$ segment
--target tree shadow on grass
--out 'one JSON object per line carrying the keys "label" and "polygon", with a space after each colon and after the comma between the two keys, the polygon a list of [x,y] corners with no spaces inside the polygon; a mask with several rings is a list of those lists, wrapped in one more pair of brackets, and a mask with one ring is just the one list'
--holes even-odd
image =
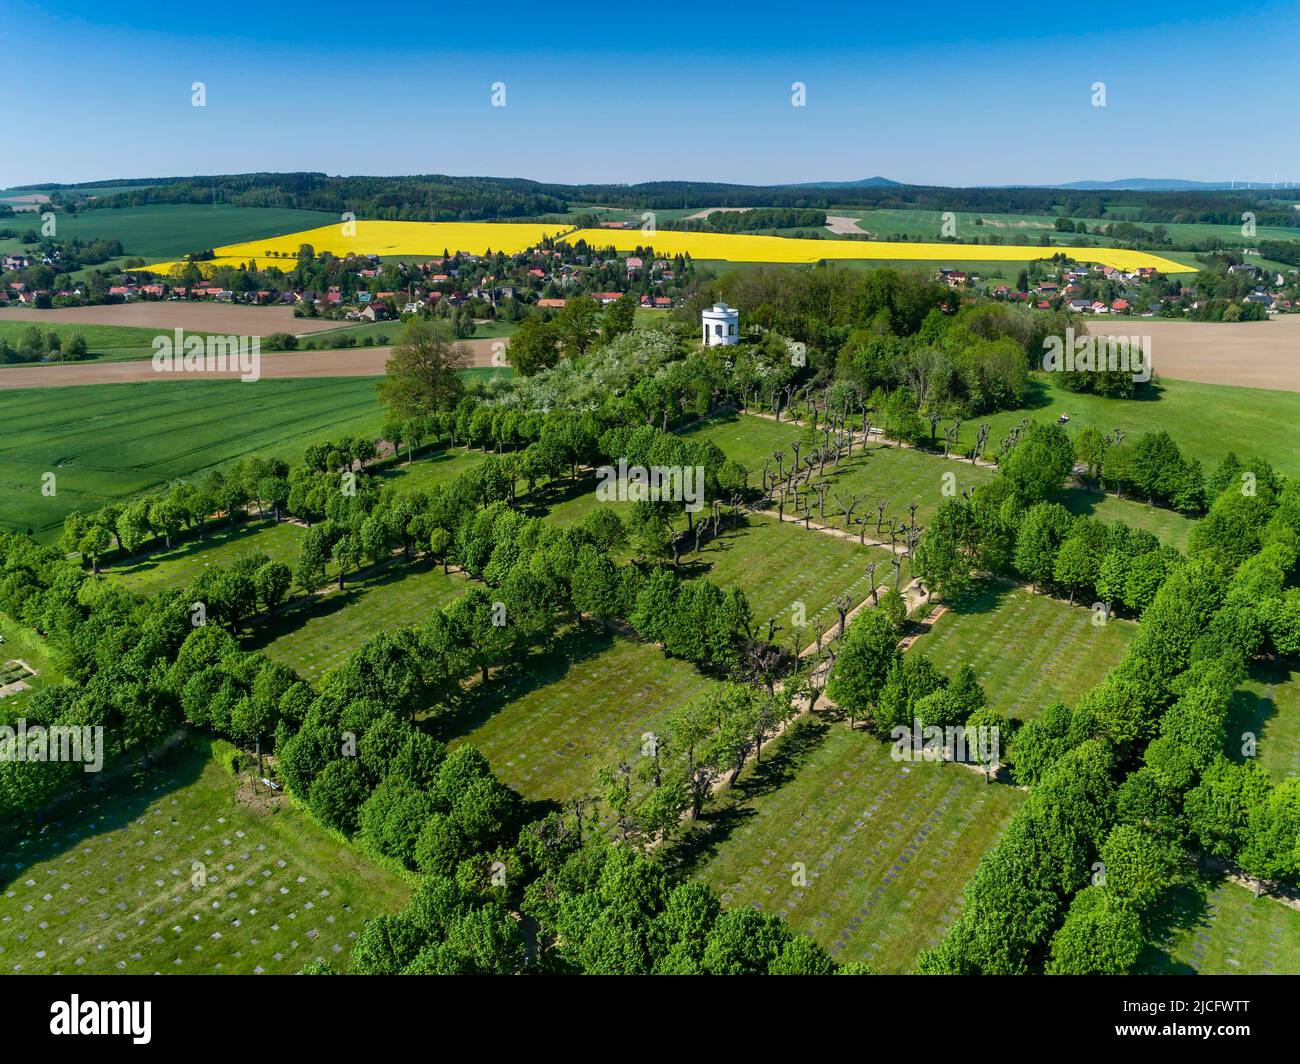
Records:
{"label": "tree shadow on grass", "polygon": [[560,682],[574,665],[599,656],[614,646],[619,637],[607,628],[592,625],[570,628],[553,646],[530,654],[524,661],[513,663],[493,674],[487,684],[476,683],[464,691],[450,710],[425,719],[424,726],[435,737],[445,742],[470,734],[485,724],[505,707],[541,689]]}
{"label": "tree shadow on grass", "polygon": [[[218,548],[256,538],[260,534],[278,526],[272,522],[254,517],[231,528],[225,526],[211,530],[201,538],[196,532],[184,532],[172,538],[175,544],[171,550],[160,549],[133,561],[128,559],[123,563],[104,567],[105,574],[121,577],[134,577],[149,573],[164,565],[182,561]],[[248,552],[255,553],[255,546]]]}
{"label": "tree shadow on grass", "polygon": [[48,806],[40,822],[6,826],[0,830],[0,888],[16,880],[26,867],[55,858],[84,844],[89,839],[114,832],[139,819],[145,809],[163,795],[187,787],[201,776],[210,758],[207,741],[194,734],[189,739],[145,764],[139,754],[121,760],[120,766],[108,766],[114,777],[92,790],[93,782]]}
{"label": "tree shadow on grass", "polygon": [[598,478],[594,471],[582,471],[576,480],[564,478],[539,487],[532,493],[519,501],[519,510],[527,516],[542,517],[548,516],[554,508],[589,494],[595,494],[598,482]]}
{"label": "tree shadow on grass", "polygon": [[974,614],[995,613],[1006,605],[1014,592],[1014,586],[998,580],[975,581],[971,587],[953,598],[944,602],[953,612],[964,614]]}
{"label": "tree shadow on grass", "polygon": [[[328,617],[365,600],[371,593],[400,583],[407,579],[432,572],[439,564],[428,556],[407,563],[395,558],[378,571],[360,579],[346,581],[342,593],[335,588],[328,593],[299,601],[273,616],[253,619],[251,627],[245,629],[241,641],[243,648],[250,651],[262,650],[281,637],[294,633],[310,622]],[[430,600],[430,612],[440,604]]]}
{"label": "tree shadow on grass", "polygon": [[[1229,709],[1226,731],[1229,736],[1250,733],[1258,738],[1265,734],[1269,721],[1273,719],[1278,711],[1274,698],[1241,687],[1234,693]],[[1250,679],[1270,688],[1289,682],[1295,674],[1291,666],[1280,661],[1256,662],[1250,670]],[[1227,756],[1238,764],[1243,764],[1246,759],[1240,744],[1234,746],[1230,745]]]}
{"label": "tree shadow on grass", "polygon": [[1208,928],[1210,923],[1206,899],[1208,894],[1221,880],[1208,876],[1197,876],[1192,881],[1166,892],[1159,905],[1148,919],[1146,930],[1147,944],[1135,965],[1134,971],[1143,974],[1196,974],[1196,969],[1187,963],[1174,958],[1167,947],[1173,938],[1199,928]]}
{"label": "tree shadow on grass", "polygon": [[777,791],[793,779],[830,733],[832,724],[818,716],[809,718],[792,726],[761,764],[748,768],[734,787],[721,793],[712,806],[706,806],[699,819],[673,847],[667,857],[668,863],[686,874],[695,874],[716,854],[720,846],[738,829],[758,814],[761,800]]}

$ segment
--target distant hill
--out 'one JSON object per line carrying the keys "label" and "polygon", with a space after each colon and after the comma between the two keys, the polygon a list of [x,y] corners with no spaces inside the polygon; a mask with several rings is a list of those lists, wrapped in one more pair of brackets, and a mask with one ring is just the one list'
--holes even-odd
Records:
{"label": "distant hill", "polygon": [[779,187],[794,188],[870,188],[903,187],[903,183],[880,176],[876,176],[857,180],[839,181],[805,182],[786,185]]}
{"label": "distant hill", "polygon": [[[1051,187],[1073,190],[1159,191],[1203,191],[1245,189],[1248,183],[1239,182],[1208,182],[1179,179],[1130,178],[1110,181],[1080,181],[1052,186]],[[1248,182],[1251,188],[1259,190],[1272,188],[1272,182]]]}

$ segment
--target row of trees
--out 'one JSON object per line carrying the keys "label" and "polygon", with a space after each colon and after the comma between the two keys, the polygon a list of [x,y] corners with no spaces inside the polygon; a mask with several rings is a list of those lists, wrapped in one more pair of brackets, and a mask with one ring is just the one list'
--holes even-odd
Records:
{"label": "row of trees", "polygon": [[1254,737],[1229,738],[1227,731],[1234,689],[1260,655],[1295,655],[1300,604],[1293,588],[1300,551],[1300,485],[1269,478],[1273,488],[1249,496],[1227,489],[1210,511],[1241,528],[1246,545],[1230,556],[1194,536],[1189,559],[1171,570],[1148,606],[1123,662],[1073,707],[1051,706],[1016,733],[1011,748],[1012,770],[1031,789],[1029,798],[967,887],[965,908],[943,943],[918,960],[919,971],[977,973],[1116,973],[1130,970],[1155,928],[1155,914],[1168,892],[1191,875],[1190,854],[1207,853],[1235,862],[1259,883],[1300,880],[1300,793],[1292,781],[1274,786],[1254,759]]}

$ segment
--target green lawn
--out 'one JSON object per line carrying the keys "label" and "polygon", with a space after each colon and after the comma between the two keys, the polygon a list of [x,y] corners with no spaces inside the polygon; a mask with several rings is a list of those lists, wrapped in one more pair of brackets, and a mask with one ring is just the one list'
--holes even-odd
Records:
{"label": "green lawn", "polygon": [[1161,924],[1154,945],[1147,947],[1135,970],[1147,974],[1300,974],[1300,913],[1270,897],[1255,898],[1252,891],[1234,883],[1207,876],[1169,895],[1160,914]]}
{"label": "green lawn", "polygon": [[26,703],[35,692],[44,686],[62,682],[62,675],[50,662],[49,649],[44,639],[35,631],[24,628],[7,615],[0,613],[0,664],[13,660],[21,661],[36,671],[34,675],[30,674],[21,677],[29,686],[27,690],[16,692],[0,700],[0,720],[12,720],[22,715]]}
{"label": "green lawn", "polygon": [[201,751],[190,748],[137,776],[126,776],[94,793],[87,789],[31,835],[0,835],[0,971],[30,973],[290,973],[319,958],[344,967],[365,920],[380,913],[400,911],[409,895],[407,883],[328,834],[283,798],[250,797],[247,779],[237,782]]}
{"label": "green lawn", "polygon": [[1076,486],[1057,493],[1056,500],[1060,502],[1072,513],[1086,515],[1107,523],[1121,521],[1133,528],[1152,532],[1163,544],[1181,550],[1185,548],[1197,520],[1166,508],[1151,506],[1143,501],[1126,498]]}
{"label": "green lawn", "polygon": [[[714,809],[707,809],[698,828],[680,845],[679,856],[695,875],[717,889],[726,905],[749,905],[786,918],[797,929],[815,937],[841,962],[864,961],[880,972],[907,972],[918,952],[938,942],[961,908],[963,889],[983,853],[994,842],[1024,797],[1019,789],[984,781],[979,774],[951,764],[894,762],[888,745],[861,731],[815,719],[793,730],[759,769],[748,771]],[[803,866],[805,886],[796,883],[796,864]]]}
{"label": "green lawn", "polygon": [[1248,679],[1235,693],[1227,728],[1227,753],[1240,762],[1249,735],[1257,739],[1257,756],[1276,783],[1300,772],[1300,678],[1292,662],[1259,662],[1254,665]]}
{"label": "green lawn", "polygon": [[[872,443],[867,448],[855,447],[853,458],[843,459],[838,468],[827,463],[824,479],[828,484],[825,522],[839,528],[845,528],[844,515],[837,500],[860,496],[861,500],[853,515],[854,525],[851,531],[860,531],[863,518],[867,521],[867,536],[887,540],[891,517],[896,525],[909,523],[911,519],[910,504],[916,504],[915,521],[923,527],[946,498],[959,497],[963,490],[977,487],[993,478],[995,471],[983,466],[954,461],[913,449]],[[876,532],[881,501],[887,503],[880,533]],[[792,456],[788,452],[784,468],[789,469]],[[812,496],[815,520],[817,495]]]}
{"label": "green lawn", "polygon": [[464,589],[464,576],[443,573],[441,567],[421,559],[407,565],[398,558],[367,578],[347,580],[343,593],[334,588],[305,605],[294,606],[259,626],[244,638],[244,648],[264,650],[268,656],[295,669],[304,678],[314,683],[327,671],[343,664],[373,634],[415,624],[427,618],[432,610],[454,600]]}
{"label": "green lawn", "polygon": [[880,587],[894,572],[887,551],[858,545],[854,542],[757,515],[742,527],[724,530],[719,537],[683,559],[683,569],[688,575],[705,577],[722,587],[737,585],[746,593],[757,624],[776,617],[781,627],[777,639],[783,643],[792,629],[795,612],[801,605],[808,628],[804,645],[812,641],[815,630],[829,628],[837,617],[830,601],[836,594],[849,593],[857,604],[871,593],[866,566],[875,561],[874,583]]}
{"label": "green lawn", "polygon": [[469,689],[464,705],[432,723],[442,738],[470,743],[488,758],[497,777],[531,799],[561,799],[596,794],[595,773],[623,758],[635,761],[644,733],[661,730],[667,716],[712,682],[687,663],[667,658],[658,647],[615,636],[606,630],[593,628],[569,632],[552,652],[533,655],[524,666],[497,673],[488,685]]}
{"label": "green lawn", "polygon": [[1294,445],[1292,428],[1300,419],[1300,393],[1166,380],[1160,381],[1156,398],[1148,400],[1118,400],[1068,392],[1036,372],[1025,409],[1000,412],[968,421],[962,432],[962,446],[970,446],[979,424],[990,423],[989,454],[993,453],[1004,435],[1027,416],[1042,421],[1054,421],[1062,411],[1071,416],[1067,431],[1073,436],[1090,426],[1108,434],[1119,426],[1133,439],[1146,432],[1167,430],[1184,453],[1201,461],[1208,475],[1228,451],[1235,451],[1240,457],[1261,456],[1286,475],[1300,475],[1300,451]]}
{"label": "green lawn", "polygon": [[1093,626],[1091,609],[1031,593],[1010,584],[989,582],[957,602],[912,644],[912,652],[923,653],[951,677],[963,663],[973,667],[992,707],[1023,720],[1035,717],[1044,705],[1059,700],[1071,704],[1102,679],[1121,659],[1138,626],[1134,622],[1113,618],[1103,626]]}
{"label": "green lawn", "polygon": [[418,453],[411,463],[406,462],[404,453],[395,461],[388,462],[371,470],[380,486],[391,486],[402,491],[427,491],[439,484],[453,479],[481,465],[487,456],[480,450],[468,450],[458,447],[453,449],[442,448],[423,455]]}
{"label": "green lawn", "polygon": [[[5,393],[5,431],[0,443],[0,490],[7,501],[0,516],[0,528],[33,531],[45,542],[57,537],[64,516],[72,510],[91,511],[111,502],[159,487],[176,478],[192,477],[246,454],[274,455],[297,461],[308,443],[345,435],[378,434],[384,418],[372,378],[291,380],[155,382],[12,390]],[[43,473],[55,473],[54,495],[43,493]]]}
{"label": "green lawn", "polygon": [[120,565],[111,565],[103,570],[111,578],[138,593],[147,594],[163,589],[188,586],[210,565],[228,567],[242,556],[264,553],[270,560],[284,562],[292,567],[296,562],[305,530],[303,526],[285,521],[276,524],[254,521],[237,526],[233,529],[221,528],[203,538],[189,538],[169,551],[160,550]]}
{"label": "green lawn", "polygon": [[693,440],[714,442],[730,459],[748,468],[751,474],[751,484],[758,486],[764,462],[777,450],[782,449],[791,454],[791,445],[804,431],[801,427],[784,421],[779,423],[765,418],[736,413],[715,415],[683,435]]}

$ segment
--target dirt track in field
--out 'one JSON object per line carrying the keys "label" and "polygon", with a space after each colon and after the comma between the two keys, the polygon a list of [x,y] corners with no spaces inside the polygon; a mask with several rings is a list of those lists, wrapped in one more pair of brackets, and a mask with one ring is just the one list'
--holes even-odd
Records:
{"label": "dirt track in field", "polygon": [[861,227],[859,218],[846,216],[838,216],[828,215],[825,228],[835,234],[868,235],[865,230]]}
{"label": "dirt track in field", "polygon": [[319,319],[295,318],[291,306],[262,307],[231,304],[164,300],[42,310],[27,308],[11,308],[0,310],[0,320],[22,321],[40,324],[70,324],[138,327],[168,331],[178,327],[191,331],[264,336],[279,332],[301,335],[340,328],[348,323]]}
{"label": "dirt track in field", "polygon": [[[177,373],[155,371],[150,359],[117,362],[0,367],[0,390],[11,389],[170,380],[177,381],[200,379],[239,379],[239,372],[202,371]],[[391,349],[386,347],[267,353],[260,356],[259,379],[298,379],[307,378],[383,376]],[[495,339],[463,340],[471,350],[473,367],[492,367],[494,350],[507,341]]]}
{"label": "dirt track in field", "polygon": [[1153,367],[1158,377],[1205,383],[1300,392],[1300,314],[1286,314],[1261,322],[1230,323],[1192,322],[1142,318],[1090,318],[1087,323],[1089,335],[1150,336]]}

